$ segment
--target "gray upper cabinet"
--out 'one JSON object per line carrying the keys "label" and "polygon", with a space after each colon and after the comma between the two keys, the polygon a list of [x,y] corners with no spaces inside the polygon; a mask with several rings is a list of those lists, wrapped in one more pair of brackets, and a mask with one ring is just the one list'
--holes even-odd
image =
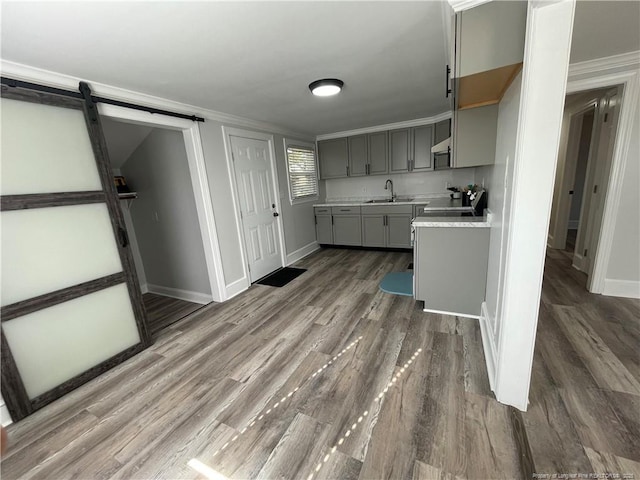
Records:
{"label": "gray upper cabinet", "polygon": [[349,176],[363,176],[368,174],[368,146],[367,135],[359,135],[357,136],[348,137],[348,141],[349,157],[348,161],[349,167]]}
{"label": "gray upper cabinet", "polygon": [[[434,138],[433,145],[437,144],[445,140],[451,136],[451,118],[443,121],[439,122],[434,125]],[[433,155],[434,169],[446,169],[451,167],[451,155],[450,148],[448,152],[435,154]]]}
{"label": "gray upper cabinet", "polygon": [[368,141],[368,153],[369,165],[368,170],[369,175],[387,174],[389,170],[388,163],[388,132],[382,132],[372,133],[367,135]]}
{"label": "gray upper cabinet", "polygon": [[413,157],[411,163],[410,162],[411,171],[421,171],[432,170],[433,166],[431,150],[433,135],[433,129],[432,125],[423,125],[425,126],[413,127]]}
{"label": "gray upper cabinet", "polygon": [[341,178],[348,176],[348,143],[347,138],[340,138],[336,139],[324,140],[318,142],[318,152],[320,175],[321,179]]}
{"label": "gray upper cabinet", "polygon": [[522,62],[524,49],[527,9],[527,2],[517,1],[506,1],[502,2],[489,2],[461,12],[458,16],[456,30],[456,49],[458,53],[456,69],[456,77],[462,77],[492,70]]}
{"label": "gray upper cabinet", "polygon": [[401,129],[389,131],[390,173],[400,173],[409,171],[410,150],[411,144],[409,127],[404,129]]}
{"label": "gray upper cabinet", "polygon": [[453,167],[460,168],[494,164],[497,132],[498,104],[456,111],[455,129],[453,153]]}

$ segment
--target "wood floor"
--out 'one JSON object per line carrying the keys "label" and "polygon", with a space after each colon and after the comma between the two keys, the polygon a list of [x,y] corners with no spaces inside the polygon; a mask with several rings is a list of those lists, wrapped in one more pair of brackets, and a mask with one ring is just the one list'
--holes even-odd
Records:
{"label": "wood floor", "polygon": [[640,376],[640,300],[591,295],[586,289],[586,275],[571,267],[573,249],[571,244],[566,251],[548,249],[546,262],[528,411],[522,414],[536,472],[541,473],[610,473],[635,475],[629,478],[640,479]]}
{"label": "wood floor", "polygon": [[[9,428],[9,450],[2,462],[2,478],[93,479],[208,478],[195,469],[207,466],[227,478],[449,479],[532,478],[520,465],[520,449],[512,424],[511,409],[496,402],[489,390],[477,321],[424,313],[411,298],[380,293],[377,284],[387,271],[404,271],[412,257],[408,253],[325,249],[296,264],[309,270],[281,289],[257,285],[225,304],[212,304],[163,330],[150,349]],[[632,473],[639,479],[640,421],[638,349],[640,302],[589,295],[584,288],[584,275],[570,267],[567,252],[550,251],[547,261],[529,410],[522,415],[536,473]]]}
{"label": "wood floor", "polygon": [[147,322],[151,333],[154,337],[165,328],[183,318],[201,308],[203,305],[152,293],[147,293],[143,295],[143,301],[147,316]]}
{"label": "wood floor", "polygon": [[412,259],[409,253],[327,249],[297,263],[308,271],[281,289],[257,285],[225,304],[212,304],[164,330],[150,349],[9,428],[10,448],[2,463],[2,478],[66,479],[205,478],[193,468],[203,464],[229,478],[342,478],[346,479],[521,478],[521,474],[508,408],[494,401],[489,390],[477,321],[424,313],[412,299],[379,292],[378,281],[389,271],[404,271]]}

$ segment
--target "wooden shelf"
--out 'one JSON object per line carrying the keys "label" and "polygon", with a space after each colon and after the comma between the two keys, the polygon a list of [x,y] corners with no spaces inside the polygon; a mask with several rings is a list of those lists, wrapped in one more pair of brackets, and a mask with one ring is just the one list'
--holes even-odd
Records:
{"label": "wooden shelf", "polygon": [[118,196],[120,200],[122,200],[126,201],[126,208],[130,208],[132,201],[138,197],[138,196],[137,192],[130,192],[126,193],[118,193]]}
{"label": "wooden shelf", "polygon": [[519,63],[459,78],[458,83],[457,108],[460,110],[490,105],[499,103],[506,91],[522,68],[523,63]]}

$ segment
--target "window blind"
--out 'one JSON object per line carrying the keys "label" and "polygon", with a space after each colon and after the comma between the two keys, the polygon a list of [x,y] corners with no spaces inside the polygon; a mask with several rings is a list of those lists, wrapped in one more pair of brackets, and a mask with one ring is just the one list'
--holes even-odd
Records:
{"label": "window blind", "polygon": [[318,187],[317,174],[314,150],[309,148],[292,146],[287,146],[287,155],[289,182],[291,199],[292,201],[303,198],[317,196],[318,194]]}

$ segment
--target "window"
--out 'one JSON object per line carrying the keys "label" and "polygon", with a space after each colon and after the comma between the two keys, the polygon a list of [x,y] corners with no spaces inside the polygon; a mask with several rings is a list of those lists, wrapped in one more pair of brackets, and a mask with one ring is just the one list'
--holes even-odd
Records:
{"label": "window", "polygon": [[289,144],[285,139],[285,148],[287,161],[290,199],[292,204],[307,201],[318,199],[318,178],[315,157],[315,151],[313,145],[299,145]]}

